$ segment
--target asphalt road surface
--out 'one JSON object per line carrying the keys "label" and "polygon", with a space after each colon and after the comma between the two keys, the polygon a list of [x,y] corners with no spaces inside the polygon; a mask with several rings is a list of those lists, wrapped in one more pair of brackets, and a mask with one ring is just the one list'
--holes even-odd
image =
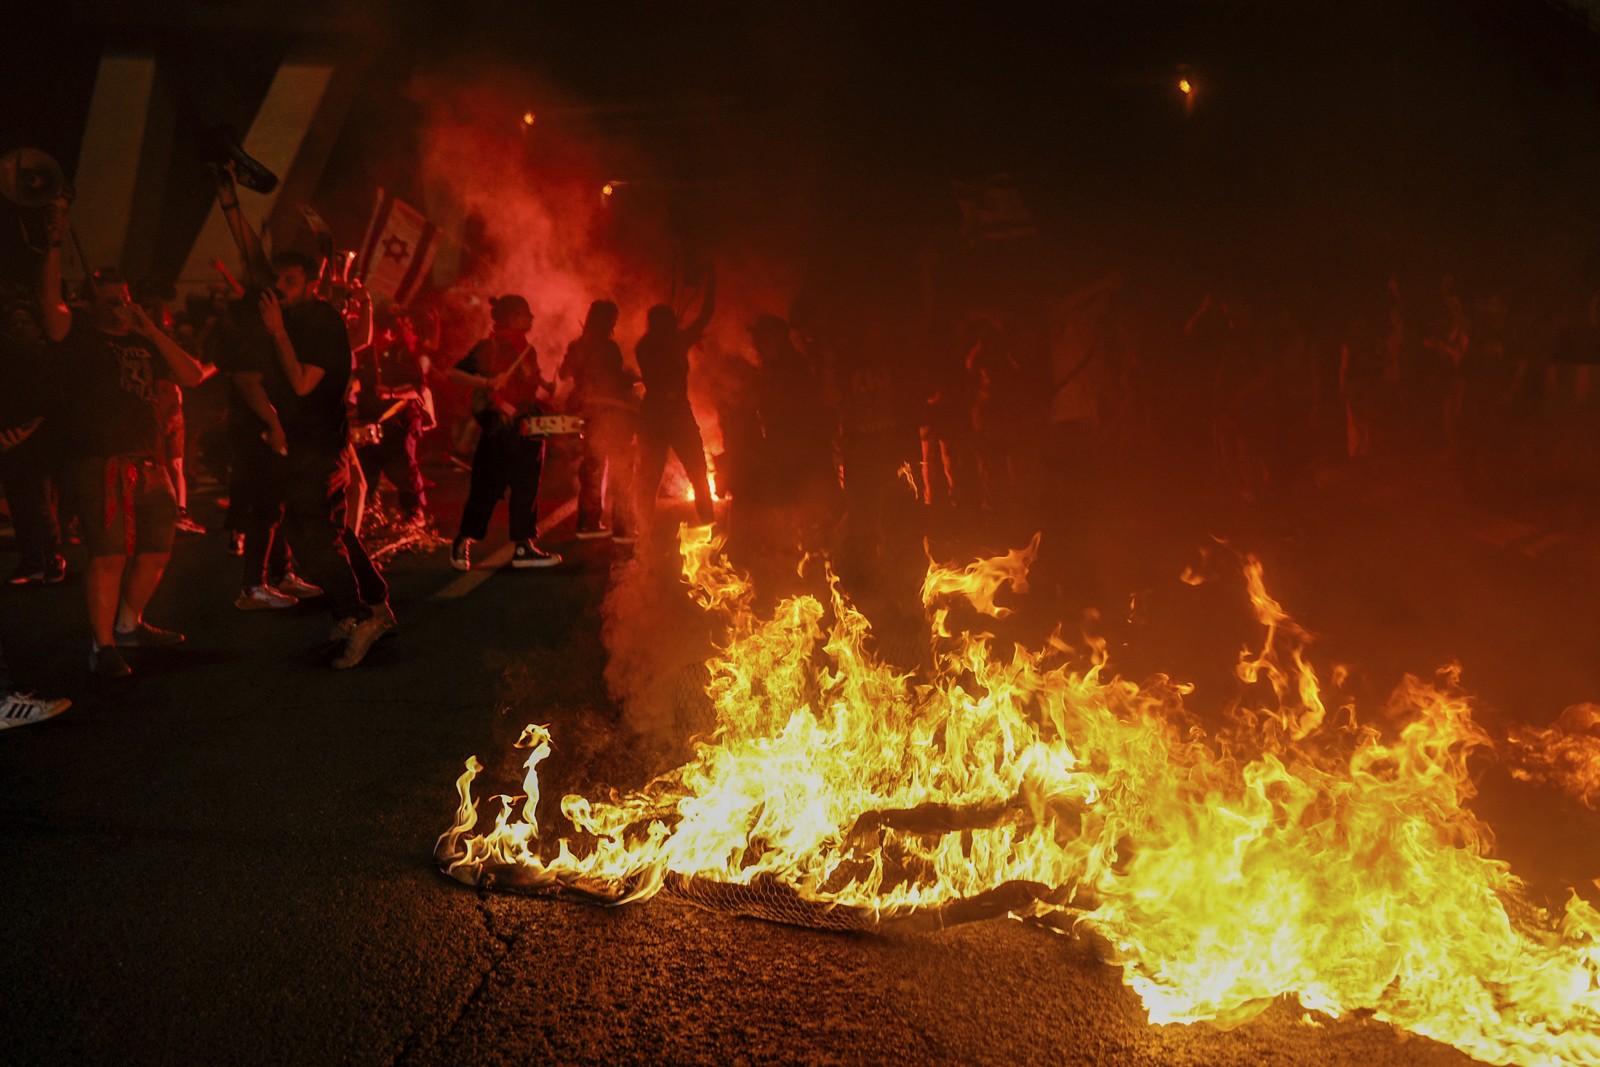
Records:
{"label": "asphalt road surface", "polygon": [[[1091,943],[1012,921],[990,921],[931,934],[835,935],[735,918],[660,899],[620,910],[476,891],[440,876],[430,850],[454,811],[453,782],[468,754],[497,759],[530,713],[544,717],[597,780],[610,763],[636,773],[652,754],[605,692],[599,606],[618,547],[570,540],[570,514],[546,538],[569,559],[552,572],[495,571],[464,585],[440,553],[398,556],[388,569],[402,629],[354,672],[331,671],[317,642],[328,621],[315,607],[246,614],[233,609],[235,567],[219,536],[183,540],[150,619],[190,634],[187,648],[136,658],[137,677],[107,693],[88,687],[79,584],[0,595],[0,639],[26,683],[74,696],[78,706],[52,722],[0,734],[0,1063],[374,1064],[720,1062],[1444,1065],[1471,1062],[1457,1052],[1361,1018],[1308,1027],[1287,1003],[1238,1028],[1149,1025],[1137,998]],[[1600,552],[1585,537],[1469,507],[1426,472],[1330,484],[1285,531],[1262,538],[1274,587],[1288,607],[1379,681],[1459,658],[1490,726],[1548,722],[1567,704],[1600,696],[1595,595],[1600,586]],[[1539,885],[1582,884],[1600,871],[1573,841],[1594,840],[1596,817],[1578,805],[1488,772],[1480,807],[1501,831],[1500,851]],[[1105,586],[1133,591],[1170,582],[1215,526],[1214,517],[1145,496],[1099,522]],[[451,526],[465,477],[439,470],[435,509]],[[558,516],[568,483],[553,477],[545,513]]]}

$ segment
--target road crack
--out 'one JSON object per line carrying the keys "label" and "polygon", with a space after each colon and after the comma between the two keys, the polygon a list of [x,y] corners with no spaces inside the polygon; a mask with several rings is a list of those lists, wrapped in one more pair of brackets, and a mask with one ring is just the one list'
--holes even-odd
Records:
{"label": "road crack", "polygon": [[466,994],[458,1002],[435,1039],[425,1041],[417,1030],[410,1031],[389,1063],[389,1067],[415,1062],[417,1057],[437,1046],[448,1042],[456,1033],[463,1021],[484,995],[501,968],[511,957],[522,935],[505,931],[491,904],[492,896],[486,889],[475,889],[475,911],[484,931],[490,939],[490,960]]}

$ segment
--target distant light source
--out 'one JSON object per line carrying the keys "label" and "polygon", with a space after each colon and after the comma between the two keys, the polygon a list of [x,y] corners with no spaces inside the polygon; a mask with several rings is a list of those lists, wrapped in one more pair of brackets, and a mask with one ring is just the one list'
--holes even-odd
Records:
{"label": "distant light source", "polygon": [[603,196],[608,197],[614,196],[615,188],[614,184],[608,182],[602,186],[601,192]]}
{"label": "distant light source", "polygon": [[530,127],[536,123],[536,116],[534,112],[530,111],[524,111],[522,118],[523,126]]}
{"label": "distant light source", "polygon": [[1186,78],[1181,78],[1178,83],[1178,88],[1180,92],[1187,96],[1193,93],[1194,88],[1191,82]]}

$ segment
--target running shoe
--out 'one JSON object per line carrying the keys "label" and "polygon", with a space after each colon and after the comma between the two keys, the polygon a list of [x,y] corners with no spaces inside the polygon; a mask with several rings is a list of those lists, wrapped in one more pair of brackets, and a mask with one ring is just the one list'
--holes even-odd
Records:
{"label": "running shoe", "polygon": [[452,542],[450,560],[451,566],[458,571],[467,571],[471,570],[470,546],[471,542],[469,538],[459,537]]}
{"label": "running shoe", "polygon": [[72,702],[66,698],[49,699],[37,697],[29,693],[8,692],[0,702],[0,729],[22,726],[46,720],[70,708]]}
{"label": "running shoe", "polygon": [[575,535],[577,539],[583,540],[603,538],[612,536],[612,530],[604,525],[595,525],[591,526],[581,526],[577,528]]}
{"label": "running shoe", "polygon": [[141,620],[132,630],[126,631],[119,629],[115,631],[116,646],[121,647],[172,648],[183,644],[186,639],[185,635],[179,632],[165,630],[149,625]]}
{"label": "running shoe", "polygon": [[235,601],[235,607],[243,611],[289,609],[298,603],[298,598],[267,585],[258,585],[241,592]]}
{"label": "running shoe", "polygon": [[175,532],[192,535],[204,535],[208,532],[205,527],[196,521],[185,511],[181,511],[175,525]]}
{"label": "running shoe", "polygon": [[323,595],[323,589],[307,581],[290,571],[272,584],[276,591],[298,599],[310,599]]}

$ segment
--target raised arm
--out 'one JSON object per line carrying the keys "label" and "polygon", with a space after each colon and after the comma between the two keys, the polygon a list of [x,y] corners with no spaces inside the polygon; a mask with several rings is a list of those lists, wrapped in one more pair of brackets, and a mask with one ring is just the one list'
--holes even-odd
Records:
{"label": "raised arm", "polygon": [[354,304],[357,312],[354,318],[347,318],[347,335],[353,352],[359,352],[373,344],[374,336],[374,325],[372,297],[358,281],[354,281],[350,288],[350,302]]}
{"label": "raised arm", "polygon": [[698,341],[711,321],[715,309],[716,279],[714,266],[708,265],[706,282],[701,309],[696,319],[685,328],[685,332],[692,336],[693,340]]}
{"label": "raised arm", "polygon": [[197,359],[186,351],[152,321],[142,307],[137,304],[129,304],[129,311],[132,316],[134,332],[151,342],[166,363],[173,379],[180,387],[191,388],[199,385],[214,372],[214,367],[210,370]]}
{"label": "raised arm", "polygon": [[231,234],[243,260],[245,273],[250,280],[258,284],[271,285],[275,279],[272,269],[255,231],[243,214],[232,170],[230,165],[215,169],[218,199]]}
{"label": "raised arm", "polygon": [[259,306],[262,319],[272,337],[280,365],[293,392],[298,396],[305,396],[314,390],[325,374],[324,367],[306,364],[300,361],[286,330],[276,292],[268,287],[261,297]]}
{"label": "raised arm", "polygon": [[65,338],[71,327],[71,312],[62,296],[61,249],[68,232],[67,206],[65,200],[58,200],[49,207],[47,219],[47,247],[41,262],[39,295],[42,323],[47,337],[58,342]]}

